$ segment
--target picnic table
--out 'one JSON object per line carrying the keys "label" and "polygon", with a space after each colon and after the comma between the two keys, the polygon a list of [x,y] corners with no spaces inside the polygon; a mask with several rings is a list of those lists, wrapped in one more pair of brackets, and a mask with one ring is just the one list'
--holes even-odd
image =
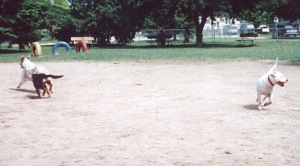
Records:
{"label": "picnic table", "polygon": [[[255,45],[255,40],[257,36],[258,38],[258,34],[254,33],[249,33],[245,34],[240,34],[241,39],[235,40],[240,43],[238,44],[241,45],[246,42],[250,42]],[[252,38],[249,38],[250,37]]]}

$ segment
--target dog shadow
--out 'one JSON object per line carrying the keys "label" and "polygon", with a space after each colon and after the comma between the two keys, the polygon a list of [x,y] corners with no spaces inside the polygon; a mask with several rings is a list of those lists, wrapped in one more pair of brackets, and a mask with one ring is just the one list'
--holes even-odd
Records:
{"label": "dog shadow", "polygon": [[[10,88],[10,90],[18,91],[19,92],[23,92],[27,93],[36,94],[36,91],[35,90],[21,89],[14,88]],[[37,99],[48,99],[48,97],[39,97],[36,95],[27,95],[27,98],[34,100]]]}
{"label": "dog shadow", "polygon": [[247,104],[249,105],[244,105],[243,107],[248,110],[257,110],[257,108],[258,106],[254,104]]}
{"label": "dog shadow", "polygon": [[32,100],[43,99],[48,99],[48,97],[40,97],[32,95],[27,95],[27,99],[28,98]]}
{"label": "dog shadow", "polygon": [[36,91],[35,90],[21,89],[14,88],[10,88],[10,90],[12,90],[21,92],[32,93],[36,93]]}

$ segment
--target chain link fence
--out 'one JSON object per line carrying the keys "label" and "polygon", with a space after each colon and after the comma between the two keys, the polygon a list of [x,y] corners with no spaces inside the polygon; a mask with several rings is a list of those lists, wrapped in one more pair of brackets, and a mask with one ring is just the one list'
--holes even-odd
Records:
{"label": "chain link fence", "polygon": [[[203,38],[208,38],[218,40],[216,39],[236,38],[240,38],[240,34],[249,33],[258,33],[258,37],[256,38],[263,39],[300,39],[300,25],[298,29],[290,26],[285,25],[283,26],[272,27],[265,29],[250,29],[252,30],[239,28],[236,26],[225,26],[222,28],[216,28],[218,27],[213,28],[209,27],[203,29]],[[141,32],[137,33],[136,38],[133,40],[137,41],[150,40],[148,36],[160,34],[158,33],[162,30],[163,30],[166,35],[171,35],[173,36],[172,40],[182,40],[184,39],[185,29],[143,29],[142,28]],[[190,38],[191,40],[196,39],[196,29],[189,29],[190,33],[191,33]]]}

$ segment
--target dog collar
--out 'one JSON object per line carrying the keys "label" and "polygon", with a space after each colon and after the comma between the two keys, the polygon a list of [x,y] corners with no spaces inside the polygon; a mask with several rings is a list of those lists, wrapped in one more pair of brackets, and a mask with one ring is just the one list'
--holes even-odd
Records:
{"label": "dog collar", "polygon": [[268,76],[268,80],[271,85],[274,86],[274,85],[271,80],[270,77],[271,76]]}

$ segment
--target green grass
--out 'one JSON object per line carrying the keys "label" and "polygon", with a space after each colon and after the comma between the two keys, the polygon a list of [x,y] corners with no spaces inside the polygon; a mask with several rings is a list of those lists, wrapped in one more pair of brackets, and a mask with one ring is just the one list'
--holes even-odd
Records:
{"label": "green grass", "polygon": [[[204,47],[200,48],[196,48],[191,45],[187,47],[183,47],[181,41],[176,42],[163,48],[157,48],[156,44],[151,45],[146,42],[135,42],[129,45],[124,46],[113,44],[103,47],[94,46],[92,49],[90,46],[88,52],[84,53],[76,53],[74,47],[72,47],[72,53],[66,54],[65,48],[59,47],[58,51],[59,55],[52,55],[52,46],[42,46],[42,56],[36,57],[32,57],[37,61],[49,62],[54,61],[209,61],[232,60],[240,60],[247,59],[251,60],[266,59],[274,59],[278,56],[280,60],[290,61],[294,63],[300,63],[300,40],[276,40],[272,39],[262,40],[257,40],[255,45],[251,45],[239,46],[235,39],[205,39]],[[0,56],[0,63],[18,62],[21,55],[30,55],[31,53],[30,47],[20,51],[15,47],[8,49],[6,45],[1,45]]]}

